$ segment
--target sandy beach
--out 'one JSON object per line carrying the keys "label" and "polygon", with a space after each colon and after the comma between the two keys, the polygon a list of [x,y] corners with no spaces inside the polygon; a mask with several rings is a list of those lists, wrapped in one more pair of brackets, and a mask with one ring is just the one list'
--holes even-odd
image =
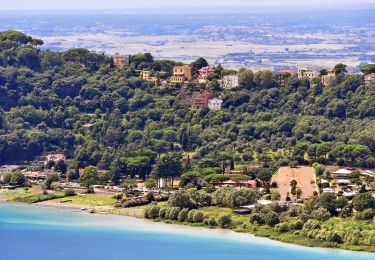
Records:
{"label": "sandy beach", "polygon": [[135,217],[139,218],[143,218],[143,213],[145,212],[141,209],[129,208],[123,208],[117,209],[111,206],[89,206],[78,204],[68,203],[64,203],[49,201],[45,201],[43,202],[39,202],[34,204],[35,206],[44,207],[49,207],[67,209],[73,210],[88,211],[93,213],[104,214],[116,215],[125,216]]}

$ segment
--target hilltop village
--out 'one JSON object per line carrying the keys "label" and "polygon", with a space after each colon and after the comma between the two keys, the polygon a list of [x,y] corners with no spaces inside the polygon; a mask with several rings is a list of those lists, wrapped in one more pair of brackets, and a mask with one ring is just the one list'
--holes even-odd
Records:
{"label": "hilltop village", "polygon": [[62,52],[41,51],[42,40],[33,38],[17,31],[0,32],[0,176],[1,181],[0,198],[11,202],[34,203],[45,206],[71,207],[92,212],[133,215],[170,223],[181,223],[198,226],[228,228],[284,241],[313,246],[337,247],[355,250],[375,251],[374,219],[375,215],[375,141],[374,137],[375,113],[375,64],[369,64],[360,68],[362,74],[350,74],[345,64],[339,63],[333,68],[323,68],[319,71],[308,69],[254,72],[245,68],[236,71],[226,69],[221,66],[213,67],[202,57],[189,65],[167,60],[156,61],[150,53],[127,56],[109,56],[93,53],[85,49],[72,49]]}

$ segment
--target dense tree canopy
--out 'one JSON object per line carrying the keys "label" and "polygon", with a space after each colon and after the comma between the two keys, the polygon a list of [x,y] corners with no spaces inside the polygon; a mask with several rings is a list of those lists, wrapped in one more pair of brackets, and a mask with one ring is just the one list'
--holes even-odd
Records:
{"label": "dense tree canopy", "polygon": [[[111,59],[102,54],[93,53],[84,49],[73,49],[62,52],[41,51],[38,47],[42,41],[14,31],[0,32],[0,164],[17,163],[34,160],[48,152],[62,152],[73,160],[74,167],[94,166],[107,171],[111,181],[116,183],[124,176],[139,175],[144,178],[153,172],[159,176],[177,177],[185,171],[180,164],[181,156],[171,157],[184,152],[191,154],[187,168],[193,164],[203,169],[211,167],[220,170],[206,174],[199,172],[200,178],[189,176],[195,183],[201,182],[207,174],[221,174],[224,167],[229,168],[235,164],[246,164],[256,160],[267,170],[258,176],[261,181],[268,182],[275,166],[295,162],[304,164],[316,162],[368,167],[374,166],[375,141],[372,134],[375,121],[375,90],[373,85],[365,86],[361,75],[345,75],[346,66],[338,65],[335,70],[340,74],[329,87],[292,77],[282,86],[278,85],[270,71],[253,72],[245,69],[239,70],[240,88],[232,90],[222,90],[217,83],[213,90],[223,97],[223,109],[218,111],[192,107],[187,101],[194,92],[206,90],[200,84],[192,84],[183,92],[179,86],[167,85],[163,88],[155,87],[153,83],[142,81],[136,72],[144,68],[170,77],[173,66],[181,64],[173,61],[155,60],[151,54],[132,55],[130,67],[117,70],[111,66]],[[193,64],[198,68],[207,65],[203,58]],[[234,73],[220,68],[219,73],[225,75]]]}

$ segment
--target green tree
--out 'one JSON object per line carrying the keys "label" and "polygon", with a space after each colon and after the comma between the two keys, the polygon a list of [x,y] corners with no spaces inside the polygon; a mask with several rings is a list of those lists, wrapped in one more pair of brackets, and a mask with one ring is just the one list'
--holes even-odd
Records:
{"label": "green tree", "polygon": [[252,89],[254,86],[254,74],[252,70],[244,69],[243,69],[239,71],[239,83],[242,88],[248,89]]}
{"label": "green tree", "polygon": [[148,179],[145,183],[145,187],[148,189],[153,189],[157,188],[158,183],[157,180],[153,179]]}
{"label": "green tree", "polygon": [[129,191],[133,190],[133,189],[138,187],[137,183],[135,179],[133,179],[129,178],[131,179],[126,179],[121,183],[121,187],[124,188],[125,191]]}
{"label": "green tree", "polygon": [[192,69],[193,73],[197,73],[198,70],[204,67],[207,67],[209,65],[206,59],[205,59],[201,57],[199,58],[195,61],[192,63],[191,64]]}
{"label": "green tree", "polygon": [[340,63],[336,65],[335,64],[334,70],[336,75],[344,74],[347,73],[347,65],[343,64],[344,63]]}
{"label": "green tree", "polygon": [[354,207],[357,211],[362,211],[371,208],[375,208],[375,199],[372,195],[372,194],[368,192],[366,193],[362,193],[357,196],[353,199],[353,203]]}
{"label": "green tree", "polygon": [[67,166],[64,160],[61,160],[57,161],[57,162],[54,167],[55,167],[55,171],[60,172],[64,174],[66,174],[67,170]]}
{"label": "green tree", "polygon": [[59,178],[58,174],[49,174],[46,179],[45,184],[47,189],[51,189],[51,187],[52,183],[57,182],[61,179]]}
{"label": "green tree", "polygon": [[161,156],[154,167],[153,171],[156,177],[159,179],[164,178],[162,179],[167,179],[171,180],[172,186],[173,188],[173,182],[175,178],[180,177],[183,172],[183,167],[181,161],[182,156],[178,153],[168,153],[163,156]]}
{"label": "green tree", "polygon": [[96,167],[94,166],[89,166],[85,168],[83,173],[81,177],[80,176],[80,181],[84,184],[86,188],[90,188],[93,185],[97,183],[99,179],[98,175],[98,171]]}
{"label": "green tree", "polygon": [[319,201],[319,205],[323,208],[327,209],[331,214],[331,215],[335,215],[336,213],[336,195],[332,193],[324,193],[320,196]]}
{"label": "green tree", "polygon": [[366,75],[368,74],[375,73],[375,64],[368,64],[366,65],[365,65],[361,67],[360,66],[360,71]]}

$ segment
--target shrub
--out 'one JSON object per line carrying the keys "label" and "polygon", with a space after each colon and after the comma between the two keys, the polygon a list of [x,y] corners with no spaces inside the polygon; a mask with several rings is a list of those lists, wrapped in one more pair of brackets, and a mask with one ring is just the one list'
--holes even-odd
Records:
{"label": "shrub", "polygon": [[172,220],[176,220],[178,219],[179,211],[180,213],[180,208],[178,207],[170,207],[169,209],[168,207],[166,214],[166,218]]}
{"label": "shrub", "polygon": [[62,189],[62,188],[59,182],[53,182],[50,186],[51,189],[55,191],[61,191]]}
{"label": "shrub", "polygon": [[49,174],[46,179],[45,184],[47,188],[47,189],[51,189],[51,186],[53,182],[58,182],[59,180],[59,176],[56,174]]}
{"label": "shrub", "polygon": [[342,243],[342,239],[341,237],[336,231],[332,230],[333,231],[328,231],[326,235],[326,240],[330,242]]}
{"label": "shrub", "polygon": [[194,221],[194,215],[197,210],[193,209],[194,210],[189,211],[187,221],[193,223]]}
{"label": "shrub", "polygon": [[193,202],[196,207],[206,207],[211,206],[212,198],[212,196],[205,191],[203,190],[202,190],[191,189],[187,191],[187,193]]}
{"label": "shrub", "polygon": [[185,208],[192,209],[196,208],[196,206],[191,199],[189,195],[184,191],[180,191],[182,192],[177,192],[171,195],[168,201],[168,204],[173,207]]}
{"label": "shrub", "polygon": [[181,210],[178,216],[178,220],[179,222],[183,222],[187,221],[188,217],[189,210],[188,209],[185,209]]}
{"label": "shrub", "polygon": [[375,208],[375,198],[369,193],[361,193],[353,199],[353,203],[354,207],[357,211],[363,211],[366,209],[368,209]]}
{"label": "shrub", "polygon": [[299,219],[305,223],[306,222],[310,219],[312,219],[312,218],[311,214],[308,214],[304,212],[299,215]]}
{"label": "shrub", "polygon": [[303,225],[303,227],[300,233],[300,234],[306,237],[313,238],[314,238],[314,234],[316,234],[320,229],[320,225],[319,221],[310,219]]}
{"label": "shrub", "polygon": [[149,208],[146,208],[144,211],[144,217],[147,219],[149,219]]}
{"label": "shrub", "polygon": [[204,221],[204,215],[202,211],[197,210],[197,211],[194,212],[193,218],[193,222],[196,223],[200,223]]}
{"label": "shrub", "polygon": [[281,196],[279,192],[272,192],[271,196],[271,200],[273,201],[277,201],[280,200]]}
{"label": "shrub", "polygon": [[230,226],[232,222],[231,215],[223,213],[223,214],[220,215],[218,221],[219,226],[223,228],[227,228],[230,227]]}
{"label": "shrub", "polygon": [[360,220],[370,220],[374,218],[375,214],[375,210],[368,208],[370,209],[366,209],[361,212],[359,212],[356,214],[356,218]]}
{"label": "shrub", "polygon": [[154,192],[148,192],[146,195],[146,196],[149,202],[150,201],[154,201],[155,199],[153,193]]}
{"label": "shrub", "polygon": [[293,222],[292,221],[292,225],[293,229],[298,230],[302,229],[302,228],[304,224],[305,223],[301,220],[299,219],[297,220]]}
{"label": "shrub", "polygon": [[155,219],[159,217],[160,207],[156,205],[154,205],[148,208],[148,217],[151,219]]}
{"label": "shrub", "polygon": [[259,197],[257,191],[249,189],[245,189],[237,190],[233,188],[221,188],[219,189],[213,193],[212,198],[214,203],[221,206],[227,206],[225,207],[235,208],[251,204],[254,204]]}
{"label": "shrub", "polygon": [[311,214],[312,215],[314,219],[321,221],[325,221],[331,218],[331,214],[330,213],[327,209],[323,208],[319,208],[319,209],[313,211]]}
{"label": "shrub", "polygon": [[123,193],[118,193],[114,195],[113,196],[112,198],[116,200],[122,200],[123,196]]}
{"label": "shrub", "polygon": [[65,190],[64,191],[64,195],[68,197],[71,196],[75,196],[76,194],[76,193],[74,189],[67,189]]}
{"label": "shrub", "polygon": [[265,208],[270,210],[271,211],[278,213],[280,213],[284,210],[283,209],[279,204],[278,202],[273,202],[275,203],[272,203],[266,206]]}
{"label": "shrub", "polygon": [[288,213],[290,217],[297,217],[301,212],[301,211],[300,207],[291,207],[290,209],[289,207]]}
{"label": "shrub", "polygon": [[274,227],[275,231],[276,231],[280,233],[283,233],[289,231],[289,227],[288,223],[284,222],[282,223],[280,223],[274,226],[276,227]]}
{"label": "shrub", "polygon": [[256,223],[262,225],[265,223],[264,217],[263,214],[257,213],[252,213],[250,216],[250,223],[254,224]]}
{"label": "shrub", "polygon": [[167,209],[169,208],[164,208],[166,207],[162,208],[159,210],[159,217],[162,218],[166,218]]}
{"label": "shrub", "polygon": [[208,224],[211,226],[217,226],[217,222],[215,218],[214,217],[210,217],[208,220]]}
{"label": "shrub", "polygon": [[270,212],[266,214],[264,219],[266,224],[271,227],[272,227],[279,223],[279,218],[277,213],[270,211],[272,212]]}

